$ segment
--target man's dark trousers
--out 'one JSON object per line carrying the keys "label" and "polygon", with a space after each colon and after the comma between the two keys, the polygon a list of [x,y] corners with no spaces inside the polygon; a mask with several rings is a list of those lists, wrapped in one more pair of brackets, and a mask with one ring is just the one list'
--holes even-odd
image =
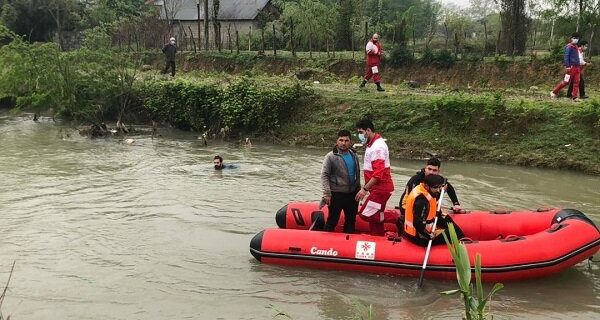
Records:
{"label": "man's dark trousers", "polygon": [[354,233],[355,231],[356,218],[358,210],[358,203],[355,199],[358,189],[357,191],[350,193],[332,192],[331,201],[329,207],[329,213],[327,221],[324,228],[325,231],[333,231],[338,223],[341,211],[343,210],[345,220],[343,229],[344,233]]}

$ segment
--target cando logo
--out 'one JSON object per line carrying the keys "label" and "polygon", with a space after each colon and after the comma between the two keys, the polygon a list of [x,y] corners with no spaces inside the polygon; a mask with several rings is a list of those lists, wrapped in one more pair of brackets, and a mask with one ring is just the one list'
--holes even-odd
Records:
{"label": "cando logo", "polygon": [[338,251],[337,251],[332,248],[331,248],[327,250],[323,249],[319,249],[316,247],[312,247],[310,251],[311,254],[315,255],[332,256],[336,256],[338,255]]}

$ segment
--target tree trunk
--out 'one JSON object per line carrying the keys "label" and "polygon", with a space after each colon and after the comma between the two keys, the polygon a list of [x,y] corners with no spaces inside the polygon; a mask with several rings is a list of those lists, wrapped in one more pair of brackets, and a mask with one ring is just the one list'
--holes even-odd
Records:
{"label": "tree trunk", "polygon": [[296,53],[294,43],[294,26],[293,19],[290,18],[290,47],[292,54],[292,56],[296,57]]}
{"label": "tree trunk", "polygon": [[579,6],[579,12],[577,18],[576,28],[576,32],[579,32],[580,27],[580,23],[581,17],[583,13],[583,0],[579,0],[578,2]]}
{"label": "tree trunk", "polygon": [[593,25],[591,29],[590,39],[589,40],[588,45],[589,49],[588,53],[588,57],[590,60],[591,61],[593,46],[593,40],[595,32],[597,25]]}
{"label": "tree trunk", "polygon": [[496,42],[496,46],[495,55],[498,56],[499,54],[499,49],[502,33],[502,32],[500,29],[498,32],[498,37]]}
{"label": "tree trunk", "polygon": [[333,39],[332,44],[332,55],[335,59],[336,51],[336,46],[337,42],[335,38],[333,36],[332,41]]}
{"label": "tree trunk", "polygon": [[312,28],[310,24],[309,25],[309,56],[310,58],[314,57],[312,55],[312,38],[313,40],[312,32]]}
{"label": "tree trunk", "polygon": [[553,44],[554,40],[554,33],[556,18],[553,18],[552,21],[551,27],[551,31],[549,41],[549,46],[551,46]]}
{"label": "tree trunk", "polygon": [[455,58],[458,58],[459,46],[459,38],[457,33],[455,31],[454,36],[454,40],[455,54]]}
{"label": "tree trunk", "polygon": [[351,33],[351,43],[352,57],[353,61],[355,58],[355,52],[354,43],[353,30]]}
{"label": "tree trunk", "polygon": [[484,57],[487,56],[488,37],[487,25],[487,21],[485,20],[483,20],[484,30],[484,42],[485,40],[484,47]]}
{"label": "tree trunk", "polygon": [[533,23],[533,29],[532,50],[532,54],[536,55],[535,54],[536,41],[537,33],[537,25],[534,21]]}
{"label": "tree trunk", "polygon": [[263,27],[261,30],[261,53],[264,54],[266,49],[265,38],[265,31]]}
{"label": "tree trunk", "polygon": [[231,24],[228,24],[227,32],[228,38],[228,47],[231,54],[233,51],[233,50],[231,42]]}
{"label": "tree trunk", "polygon": [[415,28],[414,19],[413,20],[412,36],[413,44],[413,48],[412,53],[413,59],[415,58],[416,42],[415,32]]}
{"label": "tree trunk", "polygon": [[236,28],[235,32],[236,40],[236,53],[239,54],[240,52],[239,36],[239,32]]}
{"label": "tree trunk", "polygon": [[197,7],[197,30],[198,46],[201,51],[202,42],[201,41],[201,32],[200,7],[200,3],[198,0]]}
{"label": "tree trunk", "polygon": [[[365,38],[364,45],[365,45],[369,42],[368,25],[368,21],[365,21]],[[363,50],[364,54],[364,55],[365,61],[367,56],[366,50]]]}
{"label": "tree trunk", "polygon": [[209,10],[208,0],[204,0],[204,28],[205,46],[205,50],[208,51],[209,49],[209,17],[208,8]]}
{"label": "tree trunk", "polygon": [[193,36],[193,32],[190,26],[188,26],[188,28],[190,32],[191,37],[193,45],[194,53],[197,53],[197,49],[195,40]]}
{"label": "tree trunk", "polygon": [[327,38],[326,41],[326,51],[328,59],[330,57],[329,44],[329,38]]}
{"label": "tree trunk", "polygon": [[165,15],[167,26],[169,30],[168,29],[170,35],[171,33],[171,24],[169,18],[168,12],[166,4],[166,2],[164,2],[163,6],[164,12],[165,10]]}
{"label": "tree trunk", "polygon": [[251,46],[252,30],[252,26],[249,27],[248,43],[248,51],[251,51]]}
{"label": "tree trunk", "polygon": [[273,34],[272,43],[274,56],[277,56],[276,43],[276,34],[275,25],[274,22],[272,26]]}
{"label": "tree trunk", "polygon": [[445,50],[448,50],[449,34],[448,26],[447,22],[444,22],[445,34],[446,35],[445,40]]}

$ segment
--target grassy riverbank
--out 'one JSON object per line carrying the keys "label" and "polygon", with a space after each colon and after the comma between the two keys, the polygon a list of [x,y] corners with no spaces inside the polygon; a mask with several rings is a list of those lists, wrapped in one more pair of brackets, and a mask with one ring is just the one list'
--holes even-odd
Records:
{"label": "grassy riverbank", "polygon": [[524,98],[514,94],[507,97],[497,93],[470,93],[450,91],[414,90],[399,86],[388,86],[384,94],[374,92],[374,87],[369,92],[356,90],[355,86],[333,85],[317,85],[313,102],[299,109],[294,118],[280,130],[280,136],[288,143],[306,145],[319,145],[333,141],[335,132],[341,128],[352,128],[356,120],[364,116],[373,118],[379,131],[386,137],[393,156],[401,158],[423,158],[432,153],[446,159],[491,162],[550,168],[570,169],[596,174],[600,173],[600,100],[576,104],[566,101],[552,101],[547,98]]}

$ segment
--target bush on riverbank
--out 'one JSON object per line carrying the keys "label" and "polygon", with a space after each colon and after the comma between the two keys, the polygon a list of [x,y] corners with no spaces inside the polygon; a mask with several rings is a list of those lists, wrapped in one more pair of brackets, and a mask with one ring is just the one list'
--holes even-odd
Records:
{"label": "bush on riverbank", "polygon": [[[0,80],[0,101],[11,104],[18,110],[27,110],[39,113],[49,112],[53,115],[85,123],[101,129],[109,121],[120,120],[145,119],[168,123],[175,127],[187,130],[218,130],[227,125],[232,131],[267,132],[277,129],[305,90],[298,82],[292,82],[285,78],[271,78],[261,82],[242,77],[228,84],[219,83],[215,80],[168,80],[139,72],[143,57],[137,57],[125,52],[101,47],[102,41],[90,41],[81,49],[63,52],[53,43],[29,44],[10,32],[0,29],[0,37],[8,37],[13,40],[7,45],[0,47],[0,65],[2,70]],[[104,30],[90,30],[89,39],[103,39]]]}
{"label": "bush on riverbank", "polygon": [[[139,83],[136,94],[139,98],[142,110],[155,121],[166,122],[180,129],[202,131],[208,130],[217,132],[226,126],[234,132],[255,132],[264,133],[277,130],[290,113],[301,97],[307,93],[306,89],[297,82],[290,82],[280,78],[276,85],[266,86],[266,81],[254,80],[243,77],[225,86],[209,82],[178,80],[174,81],[161,81],[147,80]],[[276,79],[271,78],[268,82],[272,82]]]}

